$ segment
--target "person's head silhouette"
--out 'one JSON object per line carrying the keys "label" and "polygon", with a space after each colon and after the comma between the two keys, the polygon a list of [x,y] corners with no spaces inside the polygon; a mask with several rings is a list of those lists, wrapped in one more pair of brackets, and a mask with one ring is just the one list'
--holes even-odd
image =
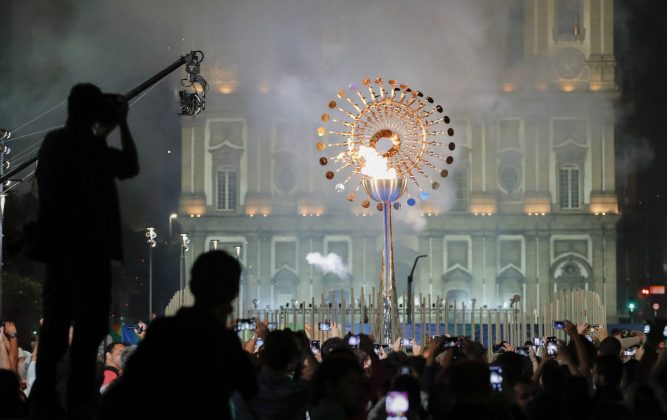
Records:
{"label": "person's head silhouette", "polygon": [[68,100],[68,125],[75,126],[90,127],[103,110],[105,101],[104,96],[100,89],[95,85],[88,83],[83,83],[72,86]]}
{"label": "person's head silhouette", "polygon": [[237,259],[231,256],[227,252],[220,250],[212,250],[198,256],[191,269],[191,278],[189,286],[195,300],[195,306],[210,311],[223,318],[230,314],[232,310],[231,302],[239,294],[241,267]]}

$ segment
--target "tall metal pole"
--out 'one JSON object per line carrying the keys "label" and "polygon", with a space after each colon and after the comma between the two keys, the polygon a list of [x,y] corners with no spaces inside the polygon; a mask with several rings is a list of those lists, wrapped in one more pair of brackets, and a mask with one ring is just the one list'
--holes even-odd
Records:
{"label": "tall metal pole", "polygon": [[180,269],[180,307],[184,307],[185,278],[186,280],[186,253],[189,249],[188,244],[189,246],[190,240],[187,234],[180,234],[181,238],[181,246]]}
{"label": "tall metal pole", "polygon": [[0,186],[0,251],[0,317],[2,314],[2,302],[3,296],[2,289],[3,291],[2,285],[4,274],[4,255],[2,250],[4,241],[4,234],[3,230],[4,222],[4,210],[6,198],[6,194],[4,192],[4,188]]}
{"label": "tall metal pole", "polygon": [[152,319],[153,311],[153,307],[152,284],[153,276],[152,251],[156,244],[156,240],[157,234],[155,228],[149,227],[146,233],[149,255],[149,304],[148,306],[149,310],[148,317],[149,323]]}
{"label": "tall metal pole", "polygon": [[[243,318],[243,309],[244,293],[243,280],[242,282],[243,275],[241,275],[240,282],[239,290],[239,294],[237,298],[237,308],[238,318]],[[240,265],[240,253],[243,245],[234,245],[237,261]]]}
{"label": "tall metal pole", "polygon": [[[0,316],[2,316],[2,303],[3,297],[2,288],[4,269],[4,256],[3,251],[4,237],[4,233],[3,229],[4,225],[4,210],[6,197],[5,190],[5,183],[3,180],[0,184]],[[5,165],[9,163],[5,159],[5,155],[9,153],[9,149],[6,144],[6,139],[7,141],[12,134],[8,131],[0,129],[0,179],[4,175]]]}
{"label": "tall metal pole", "polygon": [[168,241],[171,245],[172,241],[173,233],[172,224],[173,226],[173,220],[175,220],[178,216],[179,215],[175,213],[171,213],[169,217],[169,239]]}
{"label": "tall metal pole", "polygon": [[408,277],[408,301],[406,307],[408,314],[408,324],[412,325],[412,307],[413,303],[412,292],[413,274],[417,264],[418,260],[421,258],[427,257],[426,253],[425,255],[418,255],[414,261],[412,269]]}
{"label": "tall metal pole", "polygon": [[395,336],[399,332],[397,305],[397,299],[395,291],[395,282],[392,237],[391,212],[392,203],[398,199],[406,191],[407,183],[404,178],[384,179],[366,178],[362,182],[365,191],[371,198],[381,204],[383,210],[384,228],[384,245],[382,263],[382,271],[380,280],[382,305],[377,306],[383,310],[378,311],[376,329],[379,342],[391,345]]}
{"label": "tall metal pole", "polygon": [[393,340],[392,328],[393,314],[392,300],[393,294],[393,254],[392,236],[391,215],[391,202],[383,202],[384,240],[384,268],[383,301],[383,337],[385,344],[391,345]]}
{"label": "tall metal pole", "polygon": [[148,320],[151,321],[153,312],[152,307],[152,300],[153,302],[152,295],[152,251],[153,247],[151,245],[149,248],[149,309]]}

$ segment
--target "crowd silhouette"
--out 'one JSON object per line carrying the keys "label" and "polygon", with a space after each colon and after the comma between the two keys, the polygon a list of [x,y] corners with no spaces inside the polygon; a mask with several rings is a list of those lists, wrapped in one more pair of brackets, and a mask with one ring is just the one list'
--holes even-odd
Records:
{"label": "crowd silhouette", "polygon": [[[649,332],[609,331],[603,326],[593,328],[563,320],[568,342],[542,336],[518,346],[503,341],[491,351],[469,337],[434,336],[421,345],[415,342],[408,352],[399,339],[388,349],[373,342],[372,336],[343,334],[334,322],[328,337],[321,345],[310,337],[312,331],[269,330],[266,322],[255,320],[252,336],[243,341],[234,329],[238,322],[231,319],[232,303],[238,294],[241,269],[237,259],[218,249],[201,254],[192,266],[190,287],[195,299],[194,306],[181,308],[174,316],[153,319],[138,346],[109,343],[97,363],[97,375],[91,388],[93,412],[69,411],[71,386],[55,385],[53,390],[63,418],[115,419],[127,415],[166,419],[369,419],[495,419],[506,420],[666,419],[667,353],[664,343],[665,321],[656,320],[646,325]],[[19,356],[15,350],[5,352],[6,368],[0,371],[1,418],[21,418],[44,413],[34,408],[44,400],[25,397],[27,373],[34,360],[17,370]],[[71,378],[73,361],[61,362],[57,374]],[[3,334],[7,343],[7,331],[15,331],[5,324]],[[40,347],[40,362],[44,356]]]}

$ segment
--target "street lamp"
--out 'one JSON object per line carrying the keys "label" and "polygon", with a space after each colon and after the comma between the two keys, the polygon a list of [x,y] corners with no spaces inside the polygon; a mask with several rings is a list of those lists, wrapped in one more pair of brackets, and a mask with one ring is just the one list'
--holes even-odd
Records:
{"label": "street lamp", "polygon": [[[412,326],[412,311],[413,301],[412,292],[413,274],[419,259],[427,257],[426,253],[425,255],[418,255],[414,261],[412,269],[408,277],[408,300],[406,308],[408,312],[408,323]],[[414,327],[411,326],[413,333],[414,337]]]}
{"label": "street lamp", "polygon": [[153,312],[152,303],[152,250],[157,244],[156,240],[157,234],[155,228],[151,227],[148,227],[145,236],[148,238],[147,241],[149,253],[149,314],[148,319],[151,320]]}
{"label": "street lamp", "polygon": [[[239,294],[237,302],[238,306],[238,318],[242,318],[243,312],[242,314],[243,298],[244,300],[243,293],[243,283],[244,282],[240,281]],[[238,244],[233,246],[234,247],[236,254],[237,261],[240,265],[240,255],[242,247],[242,245]]]}
{"label": "street lamp", "polygon": [[181,247],[180,270],[180,287],[181,291],[180,296],[180,306],[182,307],[184,304],[185,278],[186,278],[185,272],[186,268],[186,253],[189,249],[190,239],[188,235],[184,233],[180,234],[181,240]]}
{"label": "street lamp", "polygon": [[172,234],[172,228],[173,220],[174,220],[179,216],[175,213],[171,213],[169,217],[169,238],[171,242]]}

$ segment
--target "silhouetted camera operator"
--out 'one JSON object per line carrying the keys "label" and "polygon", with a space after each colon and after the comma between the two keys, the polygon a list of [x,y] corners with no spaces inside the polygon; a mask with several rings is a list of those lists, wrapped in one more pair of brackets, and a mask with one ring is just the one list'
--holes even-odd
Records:
{"label": "silhouetted camera operator", "polygon": [[[30,252],[33,258],[45,262],[47,267],[43,293],[43,324],[40,334],[40,356],[34,393],[33,414],[37,417],[57,418],[63,414],[56,397],[56,366],[68,348],[68,328],[73,325],[74,333],[71,345],[71,373],[67,390],[67,411],[70,418],[89,418],[96,395],[95,382],[95,359],[98,347],[108,331],[111,279],[111,260],[122,260],[121,223],[118,196],[114,180],[134,177],[139,173],[138,156],[127,122],[128,104],[122,95],[102,94],[99,88],[91,84],[80,84],[73,87],[68,99],[68,118],[65,127],[48,133],[41,147],[36,175],[39,189],[38,237]],[[121,150],[107,146],[106,136],[116,127],[120,128]]]}

